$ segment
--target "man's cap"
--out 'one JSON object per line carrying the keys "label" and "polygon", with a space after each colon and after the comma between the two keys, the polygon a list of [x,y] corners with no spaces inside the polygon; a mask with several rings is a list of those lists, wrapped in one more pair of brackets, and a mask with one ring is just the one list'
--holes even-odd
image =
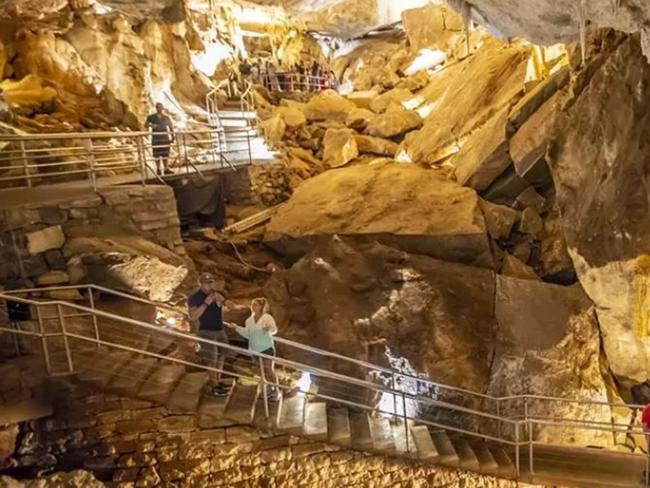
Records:
{"label": "man's cap", "polygon": [[212,283],[216,281],[214,275],[210,273],[204,272],[206,273],[201,273],[199,280],[200,283]]}

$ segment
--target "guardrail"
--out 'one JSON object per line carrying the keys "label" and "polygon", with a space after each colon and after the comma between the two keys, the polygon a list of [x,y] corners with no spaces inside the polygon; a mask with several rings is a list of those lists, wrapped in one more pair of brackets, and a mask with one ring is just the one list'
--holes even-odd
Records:
{"label": "guardrail", "polygon": [[[223,138],[222,129],[209,128],[197,130],[178,130],[166,133],[136,132],[92,132],[14,135],[0,134],[0,187],[32,187],[85,178],[94,189],[102,177],[131,174],[144,185],[151,178],[160,180],[167,175],[158,173],[157,166],[161,159],[167,159],[167,164],[172,174],[201,174],[201,167],[233,168],[237,165],[251,164],[251,155],[243,161],[235,161],[221,142]],[[228,128],[229,131],[249,140],[252,136],[246,128]]]}
{"label": "guardrail", "polygon": [[279,91],[291,93],[300,91],[307,92],[317,92],[332,89],[336,90],[338,87],[338,81],[334,76],[328,75],[314,75],[295,72],[278,72],[274,73],[260,75],[252,79],[253,81],[262,85],[272,91]]}
{"label": "guardrail", "polygon": [[[276,337],[278,355],[273,357],[229,344],[207,340],[173,328],[144,322],[114,314],[97,307],[96,294],[103,293],[164,309],[177,317],[185,314],[183,310],[99,286],[86,285],[0,292],[0,300],[24,303],[33,308],[35,318],[27,326],[0,326],[0,332],[12,334],[14,338],[26,337],[39,341],[49,374],[74,374],[74,342],[107,347],[193,366],[208,371],[219,371],[230,376],[252,378],[236,370],[212,368],[198,364],[190,357],[176,354],[172,357],[131,345],[136,337],[145,336],[171,342],[188,351],[204,346],[215,346],[235,355],[247,357],[254,366],[265,360],[273,360],[280,366],[311,375],[312,380],[323,386],[322,392],[307,391],[303,393],[362,410],[387,416],[406,425],[416,423],[511,447],[514,451],[518,473],[522,455],[528,454],[528,471],[535,473],[535,446],[554,444],[548,440],[549,431],[556,430],[594,440],[589,445],[596,445],[601,436],[644,436],[644,429],[637,423],[624,424],[613,420],[606,422],[590,418],[558,417],[533,413],[537,409],[542,412],[549,403],[578,404],[591,408],[622,408],[628,413],[639,405],[528,395],[496,397],[449,386],[313,347]],[[25,298],[30,294],[76,289],[83,304],[60,300]],[[64,364],[64,371],[58,371],[52,365],[57,361],[56,354],[47,342],[55,339],[60,341],[58,365]],[[519,401],[523,407],[505,415],[497,406]],[[262,376],[260,380],[265,391],[268,387],[287,388]],[[601,447],[605,452],[612,447],[610,442],[603,440]],[[356,369],[345,374],[346,366],[354,365]],[[85,318],[87,327],[80,327],[78,321]]]}

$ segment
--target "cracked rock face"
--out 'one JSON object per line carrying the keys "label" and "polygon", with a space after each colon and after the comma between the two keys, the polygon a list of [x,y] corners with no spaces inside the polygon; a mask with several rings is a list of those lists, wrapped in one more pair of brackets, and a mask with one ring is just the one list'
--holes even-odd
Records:
{"label": "cracked rock face", "polygon": [[609,54],[567,113],[558,132],[558,140],[549,153],[567,245],[581,283],[596,305],[606,353],[613,371],[624,384],[628,381],[643,381],[650,376],[650,325],[648,321],[650,274],[650,193],[647,187],[649,174],[650,144],[650,68],[642,54],[638,37],[630,37]]}

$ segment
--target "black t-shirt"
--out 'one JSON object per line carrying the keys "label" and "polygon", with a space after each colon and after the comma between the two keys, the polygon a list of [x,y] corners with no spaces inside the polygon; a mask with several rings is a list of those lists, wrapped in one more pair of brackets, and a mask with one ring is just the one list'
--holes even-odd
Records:
{"label": "black t-shirt", "polygon": [[[146,122],[151,126],[153,134],[152,137],[158,139],[163,139],[167,140],[171,137],[166,132],[173,130],[173,126],[171,120],[168,116],[164,115],[159,115],[158,113],[154,113],[147,117]],[[154,134],[156,133],[164,133],[162,134]]]}
{"label": "black t-shirt", "polygon": [[[199,319],[199,330],[219,331],[223,330],[223,326],[222,307],[215,302],[209,304],[204,312]],[[201,290],[200,289],[188,298],[188,303],[189,307],[195,307],[197,308],[203,304],[208,295]]]}

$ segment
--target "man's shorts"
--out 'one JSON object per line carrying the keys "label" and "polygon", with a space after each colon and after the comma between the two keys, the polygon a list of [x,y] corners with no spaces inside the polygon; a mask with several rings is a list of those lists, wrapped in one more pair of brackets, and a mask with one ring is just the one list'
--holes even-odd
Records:
{"label": "man's shorts", "polygon": [[[201,342],[199,342],[200,346],[199,353],[199,358],[203,364],[213,366],[217,364],[219,352],[219,348],[216,344],[212,344]],[[228,338],[224,330],[215,331],[213,330],[199,330],[197,335],[201,338],[212,341],[215,341],[228,344],[229,343]],[[223,353],[227,353],[226,349]]]}

